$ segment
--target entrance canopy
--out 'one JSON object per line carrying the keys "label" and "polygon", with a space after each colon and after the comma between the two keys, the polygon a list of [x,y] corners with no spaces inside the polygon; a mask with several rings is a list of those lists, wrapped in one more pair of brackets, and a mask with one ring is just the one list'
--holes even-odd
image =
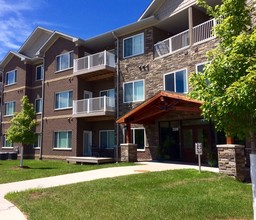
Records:
{"label": "entrance canopy", "polygon": [[122,123],[129,124],[145,124],[154,122],[158,118],[170,112],[177,112],[175,113],[183,112],[196,113],[200,114],[201,112],[200,105],[201,107],[202,102],[197,100],[191,99],[188,97],[183,95],[165,91],[160,91],[140,105],[118,119],[116,122],[120,124]]}

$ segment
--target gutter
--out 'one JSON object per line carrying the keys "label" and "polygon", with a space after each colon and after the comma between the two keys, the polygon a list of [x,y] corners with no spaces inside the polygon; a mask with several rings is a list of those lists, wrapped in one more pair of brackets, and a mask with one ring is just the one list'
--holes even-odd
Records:
{"label": "gutter", "polygon": [[[118,120],[119,116],[119,39],[116,35],[114,31],[112,33],[113,36],[116,40],[117,45],[116,48],[116,117]],[[119,142],[119,124],[116,124],[116,130],[117,134],[116,135],[116,163],[120,162],[119,161],[119,159],[118,154],[119,154],[118,149],[120,143]]]}
{"label": "gutter", "polygon": [[43,72],[42,87],[42,94],[41,98],[42,102],[41,103],[42,107],[40,108],[42,108],[41,115],[41,122],[40,131],[41,135],[40,146],[39,159],[42,160],[43,158],[42,159],[43,153],[42,154],[43,142],[43,126],[44,120],[43,122],[44,114],[44,99],[45,93],[44,95],[45,89],[45,58],[43,55],[42,59],[43,57]]}

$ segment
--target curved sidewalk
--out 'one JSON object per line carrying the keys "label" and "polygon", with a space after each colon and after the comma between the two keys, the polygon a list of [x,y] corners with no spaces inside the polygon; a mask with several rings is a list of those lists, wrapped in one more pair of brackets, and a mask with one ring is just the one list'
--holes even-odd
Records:
{"label": "curved sidewalk", "polygon": [[[139,162],[140,165],[123,167],[119,167],[105,168],[96,170],[80,172],[50,177],[29,180],[4,184],[0,184],[0,220],[26,220],[26,218],[20,210],[15,206],[4,198],[5,195],[10,192],[15,192],[38,188],[46,188],[76,183],[88,181],[105,178],[109,178],[146,172],[152,172],[169,170],[180,169],[186,169],[190,168],[194,169],[198,169],[198,166],[193,165],[189,165],[168,163],[146,162]],[[204,171],[219,172],[219,168],[205,167],[203,165],[202,170]]]}

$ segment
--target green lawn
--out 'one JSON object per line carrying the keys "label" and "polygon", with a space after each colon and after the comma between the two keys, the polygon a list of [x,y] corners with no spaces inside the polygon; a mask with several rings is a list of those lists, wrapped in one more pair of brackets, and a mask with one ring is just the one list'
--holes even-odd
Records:
{"label": "green lawn", "polygon": [[8,160],[4,161],[0,160],[0,184],[3,183],[13,182],[18,181],[38,178],[58,175],[77,172],[103,168],[109,167],[124,166],[132,165],[132,163],[118,163],[99,165],[83,165],[69,164],[64,161],[48,160],[24,160],[24,165],[30,167],[27,169],[19,168],[19,160]]}
{"label": "green lawn", "polygon": [[97,220],[120,219],[124,220],[133,219],[159,220],[164,219],[172,220],[179,219],[193,219],[198,220],[205,219],[209,220],[214,219],[253,219],[252,206],[252,198],[251,185],[236,181],[231,178],[216,173],[204,172],[200,174],[195,170],[175,170],[170,171],[151,173],[147,173],[93,181],[47,189],[26,191],[27,192],[7,194],[7,198],[19,207],[22,211],[28,215],[30,220],[41,219],[47,220],[58,219],[65,220],[88,219]]}

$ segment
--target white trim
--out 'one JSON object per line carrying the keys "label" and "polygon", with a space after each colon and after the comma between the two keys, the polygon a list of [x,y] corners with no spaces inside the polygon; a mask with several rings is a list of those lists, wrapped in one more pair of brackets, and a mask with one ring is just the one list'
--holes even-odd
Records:
{"label": "white trim", "polygon": [[[4,81],[5,85],[5,86],[9,86],[13,85],[17,83],[17,70],[15,69],[10,71],[9,71],[5,73],[5,83]],[[14,72],[15,74],[15,79],[13,83],[7,84],[7,75],[11,73]]]}
{"label": "white trim", "polygon": [[[145,88],[145,79],[138,79],[140,80],[136,80],[125,82],[123,82],[123,103],[133,103],[140,102],[145,100],[145,91],[146,93]],[[136,82],[138,82],[141,81],[143,82],[143,99],[134,101],[134,84]],[[133,100],[131,101],[125,101],[125,92],[124,85],[127,84],[128,84],[131,83],[133,84],[133,91],[132,98]]]}
{"label": "white trim", "polygon": [[[141,33],[127,37],[123,39],[123,57],[124,59],[129,58],[136,56],[141,55],[145,53],[145,39],[144,32]],[[136,37],[136,36],[140,36],[141,35],[143,39],[143,52],[137,54],[133,54],[129,56],[125,56],[125,48],[124,44],[125,46],[124,42],[125,40]]]}
{"label": "white trim", "polygon": [[[37,114],[41,114],[42,112],[42,98],[37,98],[36,100],[35,98],[34,105],[34,109],[36,113]],[[41,111],[37,112],[36,110],[37,104],[36,105],[37,101],[37,100],[41,100],[40,103],[41,107]]]}
{"label": "white trim", "polygon": [[[40,133],[36,133],[37,137],[37,142],[38,142],[40,146],[38,147],[39,146],[35,147],[35,144],[33,144],[33,149],[40,149],[41,147],[41,142],[42,134]],[[40,136],[41,137],[39,142],[38,140],[39,135]]]}
{"label": "white trim", "polygon": [[99,130],[99,148],[102,149],[113,149],[115,146],[104,148],[101,147],[101,133],[104,132],[114,132],[114,136],[115,134],[115,130]]}
{"label": "white trim", "polygon": [[[74,51],[72,51],[74,50],[70,51],[60,54],[55,57],[55,73],[57,73],[71,69],[73,69],[74,63],[74,58],[73,56],[71,61],[71,57],[70,57],[72,53],[74,56]],[[68,67],[64,69],[57,70],[58,65],[57,61],[58,57],[61,57],[68,54],[69,55],[68,58]],[[72,67],[71,65],[72,62]]]}
{"label": "white trim", "polygon": [[[16,108],[15,110],[16,106],[16,101],[11,101],[7,102],[4,102],[4,116],[3,114],[4,118],[6,116],[13,116],[15,112]],[[14,106],[13,113],[8,115],[6,113],[6,104],[10,104],[8,103],[14,103]]]}
{"label": "white trim", "polygon": [[93,97],[93,92],[86,90],[84,90],[83,97],[84,100],[85,98],[85,94],[89,95],[89,99]]}
{"label": "white trim", "polygon": [[205,65],[211,63],[208,61],[204,61],[206,62],[199,63],[195,65],[196,69],[196,73],[198,73],[198,66]]}
{"label": "white trim", "polygon": [[4,147],[3,145],[2,149],[13,149],[15,147]]}
{"label": "white trim", "polygon": [[[144,130],[144,148],[142,149],[138,149],[137,147],[137,151],[144,152],[145,152],[145,148],[148,147],[146,135],[146,129],[143,127],[139,127],[135,128],[131,128],[131,129],[133,144],[135,144],[135,130],[140,130],[138,129],[143,130]],[[125,143],[125,134],[126,128],[123,128],[123,143]]]}
{"label": "white trim", "polygon": [[[43,79],[44,69],[43,64],[36,66],[35,79],[35,81],[42,81]],[[41,79],[37,79],[37,70],[40,66],[41,68],[41,76],[42,78]]]}
{"label": "white trim", "polygon": [[[115,94],[115,89],[113,88],[110,89],[102,90],[99,91],[99,95],[101,98],[101,93],[104,92],[110,93],[108,92],[112,90],[114,91],[114,96]],[[108,95],[107,97],[109,97]]]}
{"label": "white trim", "polygon": [[[170,91],[172,92],[182,94],[187,94],[188,92],[188,68],[184,68],[176,70],[163,74],[163,75],[164,90],[166,90],[165,76],[167,75],[174,74],[174,91]],[[176,92],[176,73],[180,71],[184,71],[185,69],[186,73],[186,86],[185,84],[186,88],[187,91],[183,93]]]}
{"label": "white trim", "polygon": [[73,147],[69,147],[65,148],[63,147],[58,147],[54,146],[55,144],[55,133],[66,132],[67,135],[69,131],[70,133],[71,131],[71,146],[72,144],[73,133],[72,130],[59,130],[57,131],[53,131],[53,149],[56,150],[71,150],[72,148]]}
{"label": "white trim", "polygon": [[70,106],[62,108],[56,108],[56,95],[59,94],[64,93],[68,93],[69,97],[67,98],[70,99],[70,92],[72,92],[72,102],[73,103],[73,90],[67,90],[65,91],[55,92],[54,97],[54,110],[58,110],[71,109],[73,108],[73,104],[70,105],[72,106]]}

